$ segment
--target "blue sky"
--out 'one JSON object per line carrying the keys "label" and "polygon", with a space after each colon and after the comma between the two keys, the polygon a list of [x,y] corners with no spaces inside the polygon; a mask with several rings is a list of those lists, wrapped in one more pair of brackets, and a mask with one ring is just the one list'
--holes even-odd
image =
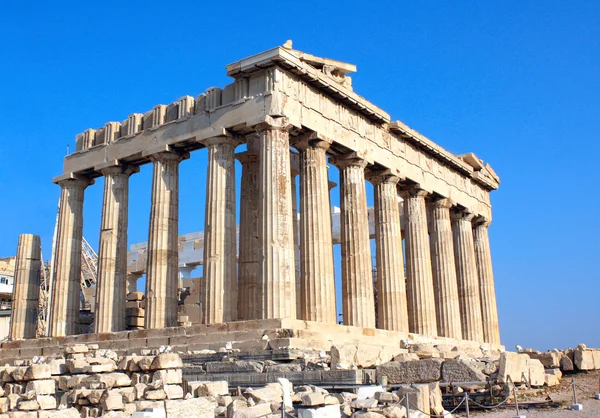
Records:
{"label": "blue sky", "polygon": [[[598,164],[600,149],[596,125],[600,119],[600,3],[547,1],[461,2],[282,2],[181,2],[11,2],[3,6],[0,21],[0,256],[14,255],[19,233],[36,233],[42,236],[44,258],[49,257],[59,191],[50,179],[60,173],[68,145],[73,151],[75,134],[112,120],[121,121],[132,112],[145,112],[161,102],[167,104],[184,95],[197,95],[209,87],[228,84],[225,65],[293,39],[295,49],[356,64],[359,70],[353,77],[356,92],[456,154],[473,152],[490,163],[501,177],[501,188],[492,194],[494,219],[490,232],[503,343],[512,348],[516,344],[542,349],[573,346],[581,342],[600,347],[599,269]],[[181,165],[180,233],[203,230],[205,155],[198,152]],[[129,242],[146,241],[150,193],[150,165],[131,178]],[[97,248],[103,180],[86,190],[84,236]]]}

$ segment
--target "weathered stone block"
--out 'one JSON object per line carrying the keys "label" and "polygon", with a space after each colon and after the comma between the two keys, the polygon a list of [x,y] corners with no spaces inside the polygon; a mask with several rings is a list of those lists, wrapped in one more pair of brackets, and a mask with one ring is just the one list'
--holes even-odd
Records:
{"label": "weathered stone block", "polygon": [[214,412],[218,405],[214,400],[206,398],[192,398],[194,399],[182,400],[166,400],[165,405],[166,413],[169,418],[210,418],[214,417]]}
{"label": "weathered stone block", "polygon": [[307,393],[302,395],[301,397],[301,401],[303,406],[311,407],[320,406],[325,404],[325,397],[320,393],[315,392],[313,393]]}
{"label": "weathered stone block", "polygon": [[227,381],[208,381],[204,382],[191,382],[187,384],[192,388],[196,387],[195,395],[199,397],[206,396],[221,396],[229,394],[229,389]]}
{"label": "weathered stone block", "polygon": [[321,407],[317,408],[305,409],[304,408],[298,409],[298,418],[340,418],[341,414],[340,405],[328,405]]}
{"label": "weathered stone block", "polygon": [[183,364],[181,358],[178,354],[174,353],[164,353],[156,356],[152,362],[150,368],[152,370],[167,369],[171,369],[182,368]]}
{"label": "weathered stone block", "polygon": [[54,395],[56,391],[56,384],[55,380],[51,379],[47,379],[45,380],[41,380],[31,381],[27,383],[26,390],[27,392],[32,391],[38,395]]}
{"label": "weathered stone block", "polygon": [[526,354],[524,354],[509,352],[503,352],[500,357],[498,375],[498,381],[501,383],[507,383],[509,378],[515,383],[520,383],[523,379],[523,375],[528,372],[527,361],[530,357]]}
{"label": "weathered stone block", "polygon": [[455,359],[453,360],[446,360],[442,365],[442,381],[447,382],[473,382],[478,381],[485,382],[488,377],[470,363],[468,360],[460,359]]}
{"label": "weathered stone block", "polygon": [[386,363],[377,367],[377,376],[386,376],[389,384],[422,383],[437,381],[441,380],[441,370],[442,360],[438,359],[423,359],[399,363],[394,361]]}
{"label": "weathered stone block", "polygon": [[25,380],[46,379],[51,378],[51,366],[48,364],[34,364],[29,366],[26,371],[23,378]]}
{"label": "weathered stone block", "polygon": [[550,387],[559,385],[562,378],[562,373],[559,369],[555,368],[553,369],[546,369],[545,374],[545,384]]}
{"label": "weathered stone block", "polygon": [[261,403],[244,409],[240,409],[235,411],[232,418],[258,418],[266,416],[271,414],[271,407],[269,403]]}
{"label": "weathered stone block", "polygon": [[545,381],[545,370],[543,365],[540,360],[534,359],[528,359],[527,362],[528,375],[528,379],[532,387],[540,387],[544,385]]}

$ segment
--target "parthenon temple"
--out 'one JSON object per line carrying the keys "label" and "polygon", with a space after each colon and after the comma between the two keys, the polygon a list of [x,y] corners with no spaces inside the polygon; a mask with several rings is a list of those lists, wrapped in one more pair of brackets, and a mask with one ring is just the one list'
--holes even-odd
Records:
{"label": "parthenon temple", "polygon": [[[145,164],[152,164],[153,172],[146,264],[145,329],[160,329],[177,326],[179,247],[179,164],[193,153],[207,151],[206,193],[203,245],[203,274],[199,302],[202,324],[207,326],[245,321],[283,320],[287,324],[327,324],[341,334],[347,327],[371,336],[420,336],[431,339],[452,339],[497,347],[501,346],[488,229],[492,216],[489,192],[498,189],[499,179],[491,167],[471,153],[455,156],[354,92],[349,74],[356,71],[355,65],[319,57],[283,46],[241,60],[225,67],[233,82],[223,88],[212,87],[196,97],[186,96],[168,105],[158,105],[146,113],[133,113],[121,122],[109,122],[97,129],[89,129],[76,137],[76,150],[64,158],[63,173],[52,180],[61,188],[49,330],[51,338],[78,334],[84,196],[86,188],[104,176],[104,194],[99,248],[94,333],[112,333],[126,330],[129,179]],[[339,193],[339,236],[333,240],[330,194]],[[335,281],[333,242],[341,246],[341,280]],[[369,227],[366,181],[373,184],[372,234]],[[339,185],[330,183],[328,163],[339,170]],[[336,287],[341,282],[341,326],[336,311]],[[241,164],[241,183],[236,185],[236,158]],[[241,191],[241,200],[236,203],[236,189]],[[372,279],[375,258],[376,278]],[[372,255],[371,237],[376,250]]]}

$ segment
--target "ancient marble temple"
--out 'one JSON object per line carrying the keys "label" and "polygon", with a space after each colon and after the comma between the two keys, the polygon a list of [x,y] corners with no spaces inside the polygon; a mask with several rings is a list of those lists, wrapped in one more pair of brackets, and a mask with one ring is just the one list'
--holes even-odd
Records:
{"label": "ancient marble temple", "polygon": [[[314,56],[284,45],[228,65],[227,74],[235,81],[222,89],[213,87],[196,97],[186,96],[168,105],[158,105],[146,113],[133,113],[121,122],[110,122],[98,129],[89,129],[76,137],[76,151],[65,158],[63,174],[53,180],[62,189],[55,257],[54,290],[50,314],[50,335],[55,337],[77,333],[84,194],[87,187],[104,176],[104,194],[99,257],[95,331],[99,333],[125,330],[125,311],[129,180],[143,164],[152,164],[153,173],[146,273],[146,329],[177,326],[179,164],[193,152],[207,152],[205,219],[204,232],[204,273],[200,303],[203,324],[283,318],[333,324],[337,323],[330,195],[339,192],[341,228],[341,289],[344,325],[474,341],[496,345],[500,342],[488,229],[492,218],[489,192],[498,188],[499,179],[492,169],[473,154],[455,156],[355,93],[348,74],[357,70],[354,65]],[[375,254],[371,254],[366,182],[372,183],[374,192]],[[339,186],[330,190],[328,164],[339,168]],[[299,156],[298,172],[291,173],[290,154]],[[241,162],[241,182],[236,185],[236,159]],[[236,237],[236,213],[240,213],[239,248]],[[376,261],[376,281],[372,275],[372,256]],[[242,201],[236,203],[236,189],[241,188]],[[299,176],[299,192],[296,188],[295,175]]]}

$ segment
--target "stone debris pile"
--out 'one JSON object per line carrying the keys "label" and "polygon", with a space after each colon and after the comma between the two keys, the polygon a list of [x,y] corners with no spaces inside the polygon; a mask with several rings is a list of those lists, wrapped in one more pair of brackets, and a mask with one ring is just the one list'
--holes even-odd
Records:
{"label": "stone debris pile", "polygon": [[13,366],[7,365],[0,368],[0,379],[2,383],[0,390],[0,417],[44,418],[49,417],[129,417],[134,413],[148,408],[177,409],[185,402],[182,375],[183,364],[180,356],[165,349],[155,355],[139,356],[134,355],[119,357],[114,351],[101,349],[95,344],[81,345],[66,346],[64,356],[48,359],[37,357],[32,360],[17,360]]}

